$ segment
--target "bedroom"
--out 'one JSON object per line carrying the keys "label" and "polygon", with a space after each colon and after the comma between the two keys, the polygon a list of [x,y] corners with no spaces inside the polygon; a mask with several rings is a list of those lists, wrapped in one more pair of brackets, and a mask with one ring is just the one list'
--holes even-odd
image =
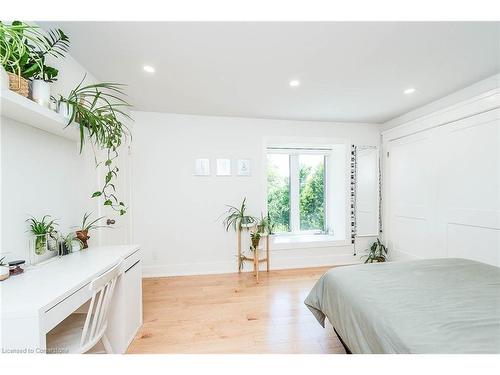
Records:
{"label": "bedroom", "polygon": [[1,296],[0,347],[9,359],[19,353],[205,354],[326,354],[327,359],[336,354],[441,354],[500,353],[500,22],[496,20],[424,21],[397,20],[346,21],[282,22],[265,20],[252,22],[162,21],[86,17],[79,21],[67,14],[56,18],[13,13],[2,22],[1,149]]}

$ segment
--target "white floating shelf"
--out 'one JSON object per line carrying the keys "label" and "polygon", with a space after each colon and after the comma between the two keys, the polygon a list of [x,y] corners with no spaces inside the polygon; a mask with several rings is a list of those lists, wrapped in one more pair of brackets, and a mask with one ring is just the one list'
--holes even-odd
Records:
{"label": "white floating shelf", "polygon": [[67,119],[59,114],[28,99],[10,90],[0,90],[1,105],[0,107],[1,115],[14,120],[56,135],[68,139],[75,141],[79,141],[79,133],[77,124],[71,124],[67,127]]}

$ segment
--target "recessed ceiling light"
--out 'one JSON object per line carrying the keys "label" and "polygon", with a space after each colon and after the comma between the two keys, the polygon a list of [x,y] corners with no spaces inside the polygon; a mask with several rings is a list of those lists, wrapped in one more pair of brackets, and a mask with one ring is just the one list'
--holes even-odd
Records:
{"label": "recessed ceiling light", "polygon": [[415,92],[416,90],[415,88],[411,87],[412,88],[408,88],[403,91],[404,94],[411,94]]}
{"label": "recessed ceiling light", "polygon": [[296,80],[292,80],[289,82],[289,86],[294,87],[298,87],[300,85],[300,81]]}
{"label": "recessed ceiling light", "polygon": [[144,71],[148,72],[149,73],[153,73],[155,72],[155,68],[149,65],[144,65],[143,67]]}

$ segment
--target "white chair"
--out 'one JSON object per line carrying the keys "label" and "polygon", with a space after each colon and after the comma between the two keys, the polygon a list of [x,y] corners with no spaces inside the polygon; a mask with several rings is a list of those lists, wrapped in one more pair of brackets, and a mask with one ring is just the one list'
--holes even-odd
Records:
{"label": "white chair", "polygon": [[113,353],[112,348],[105,334],[108,322],[108,315],[110,304],[112,300],[114,288],[121,269],[121,262],[111,269],[92,281],[89,287],[92,293],[92,297],[86,314],[82,314],[74,313],[67,318],[47,334],[47,353],[59,353],[63,352],[76,353],[85,353],[95,349],[97,344],[101,341],[104,347],[106,353]]}

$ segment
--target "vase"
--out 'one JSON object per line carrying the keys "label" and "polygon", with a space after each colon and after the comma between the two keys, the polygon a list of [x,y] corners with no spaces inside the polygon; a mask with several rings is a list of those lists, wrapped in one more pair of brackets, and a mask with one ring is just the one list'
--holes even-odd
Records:
{"label": "vase", "polygon": [[8,278],[10,274],[10,271],[9,266],[0,266],[0,281],[2,281]]}
{"label": "vase", "polygon": [[59,102],[58,105],[57,111],[60,115],[69,120],[71,118],[72,112],[72,107],[67,103],[63,102]]}
{"label": "vase", "polygon": [[32,80],[32,100],[43,106],[48,108],[50,104],[50,84],[42,80]]}
{"label": "vase", "polygon": [[36,235],[34,239],[34,251],[36,255],[42,255],[46,252],[47,248],[47,234],[42,234],[40,235]]}
{"label": "vase", "polygon": [[83,249],[84,249],[88,248],[88,244],[87,242],[89,238],[90,240],[90,236],[88,236],[88,230],[78,230],[80,231],[76,231],[76,234],[77,238],[81,241],[83,245]]}

